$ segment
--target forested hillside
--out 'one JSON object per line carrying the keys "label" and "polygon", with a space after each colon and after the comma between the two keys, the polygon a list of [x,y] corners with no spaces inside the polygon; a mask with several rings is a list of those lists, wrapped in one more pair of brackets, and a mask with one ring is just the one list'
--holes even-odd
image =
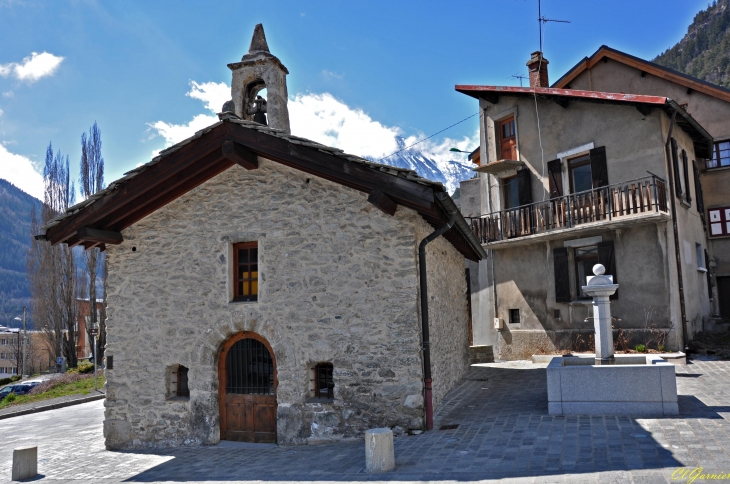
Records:
{"label": "forested hillside", "polygon": [[719,0],[697,14],[683,39],[675,45],[657,57],[654,61],[659,64],[721,86],[730,87],[730,0]]}
{"label": "forested hillside", "polygon": [[6,326],[12,321],[14,317],[22,315],[24,305],[29,305],[29,286],[25,270],[26,254],[30,246],[30,218],[31,211],[34,205],[38,214],[42,203],[5,180],[0,178],[0,325]]}

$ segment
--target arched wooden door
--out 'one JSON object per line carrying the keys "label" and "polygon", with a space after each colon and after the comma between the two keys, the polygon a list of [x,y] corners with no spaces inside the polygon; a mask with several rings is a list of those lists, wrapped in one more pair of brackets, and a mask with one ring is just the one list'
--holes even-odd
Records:
{"label": "arched wooden door", "polygon": [[276,443],[276,416],[277,412],[276,393],[277,382],[275,357],[271,348],[267,341],[256,333],[244,332],[231,337],[224,343],[219,359],[219,388],[221,440]]}

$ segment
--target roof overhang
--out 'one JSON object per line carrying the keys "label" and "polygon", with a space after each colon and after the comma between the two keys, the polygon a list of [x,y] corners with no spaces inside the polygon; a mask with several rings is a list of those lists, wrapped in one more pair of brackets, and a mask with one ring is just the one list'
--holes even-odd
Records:
{"label": "roof overhang", "polygon": [[[149,163],[127,173],[104,190],[74,206],[42,228],[36,239],[49,240],[52,244],[65,243],[71,246],[99,247],[122,242],[121,231],[208,180],[237,164],[246,169],[257,169],[259,156],[304,172],[368,194],[368,201],[391,216],[399,205],[415,210],[434,227],[442,226],[448,219],[447,213],[435,199],[435,193],[446,193],[442,185],[419,177],[412,171],[375,163],[320,144],[232,116],[225,115],[223,120],[197,133],[193,137],[165,150]],[[475,261],[486,257],[486,253],[465,223],[456,225],[443,235],[466,257]]]}
{"label": "roof overhang", "polygon": [[572,68],[552,85],[553,88],[567,88],[573,80],[583,72],[591,68],[599,62],[610,59],[635,68],[641,71],[678,84],[685,87],[725,101],[730,103],[730,90],[660,65],[631,55],[603,45],[592,55],[581,60]]}
{"label": "roof overhang", "polygon": [[541,99],[552,101],[565,108],[575,102],[632,106],[645,115],[653,109],[660,109],[670,116],[675,112],[677,125],[689,134],[693,141],[696,156],[700,158],[710,158],[712,150],[712,136],[680,106],[670,98],[659,96],[628,94],[553,88],[501,86],[489,86],[457,85],[454,90],[478,99],[482,99],[492,104],[498,104],[500,97]]}

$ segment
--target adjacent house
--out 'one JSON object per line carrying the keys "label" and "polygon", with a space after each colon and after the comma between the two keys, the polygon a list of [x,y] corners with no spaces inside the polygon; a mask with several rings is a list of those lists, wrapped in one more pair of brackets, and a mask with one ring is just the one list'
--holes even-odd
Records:
{"label": "adjacent house", "polygon": [[537,51],[527,64],[530,71],[530,87],[456,86],[456,90],[479,100],[481,143],[477,178],[461,183],[461,208],[490,257],[485,261],[470,264],[475,345],[493,345],[496,358],[525,359],[532,354],[585,346],[593,330],[591,300],[581,291],[595,264],[602,263],[620,287],[611,304],[617,330],[625,330],[618,340],[630,346],[649,339],[670,349],[682,349],[690,336],[702,328],[703,318],[710,313],[707,277],[703,269],[706,242],[697,171],[693,169],[698,160],[711,157],[713,137],[679,104],[667,96],[628,94],[548,87],[547,60]]}
{"label": "adjacent house", "polygon": [[164,151],[43,228],[40,237],[53,243],[103,247],[108,261],[105,434],[107,448],[114,449],[161,445],[206,444],[227,440],[297,444],[358,437],[368,428],[388,426],[401,430],[428,427],[434,409],[468,367],[468,307],[464,258],[477,262],[487,255],[441,184],[418,177],[414,172],[382,165],[289,134],[285,66],[270,53],[260,24],[256,29],[249,53],[233,65],[232,101],[226,102],[219,122]]}
{"label": "adjacent house", "polygon": [[[584,58],[555,83],[552,87],[561,88],[667,96],[678,103],[713,136],[712,154],[705,159],[697,159],[689,169],[695,178],[699,177],[704,199],[695,196],[698,210],[702,212],[709,241],[707,254],[698,255],[697,270],[706,271],[710,285],[713,315],[720,315],[724,321],[730,322],[730,90],[622,52],[604,45],[589,57]],[[715,326],[710,319],[704,329],[711,329]]]}

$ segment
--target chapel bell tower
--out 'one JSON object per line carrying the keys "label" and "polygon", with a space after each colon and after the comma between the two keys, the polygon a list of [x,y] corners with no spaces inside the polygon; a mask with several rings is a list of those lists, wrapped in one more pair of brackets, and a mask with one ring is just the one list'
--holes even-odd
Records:
{"label": "chapel bell tower", "polygon": [[[287,69],[278,58],[270,53],[265,36],[262,24],[256,24],[248,53],[243,56],[240,62],[227,64],[232,71],[232,81],[231,85],[232,101],[228,101],[223,107],[223,111],[233,111],[240,118],[261,123],[290,134],[290,125],[287,105],[288,95],[286,81]],[[266,88],[266,99],[262,98],[259,93]]]}

